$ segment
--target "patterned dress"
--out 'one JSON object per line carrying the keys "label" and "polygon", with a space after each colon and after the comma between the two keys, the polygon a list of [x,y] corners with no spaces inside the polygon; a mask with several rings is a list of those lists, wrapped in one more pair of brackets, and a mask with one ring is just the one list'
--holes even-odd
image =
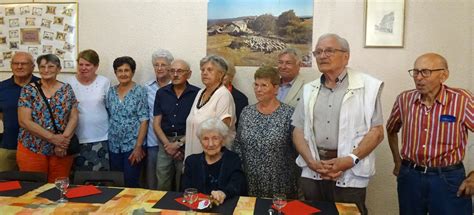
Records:
{"label": "patterned dress", "polygon": [[272,114],[263,114],[258,111],[255,105],[251,105],[244,108],[239,121],[239,125],[236,138],[233,146],[235,151],[241,156],[247,177],[249,193],[250,196],[267,197],[271,198],[276,193],[285,193],[288,198],[297,198],[297,179],[299,175],[299,169],[295,162],[297,155],[296,151],[293,146],[291,135],[293,128],[291,125],[291,118],[294,108],[286,104],[282,103]]}

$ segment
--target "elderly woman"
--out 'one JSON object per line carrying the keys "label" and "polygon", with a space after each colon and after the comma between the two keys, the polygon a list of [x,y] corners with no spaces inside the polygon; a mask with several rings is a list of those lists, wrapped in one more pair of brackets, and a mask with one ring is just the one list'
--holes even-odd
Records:
{"label": "elderly woman", "polygon": [[150,117],[146,140],[146,150],[147,154],[146,163],[146,182],[148,189],[157,189],[160,181],[158,180],[160,176],[157,172],[157,165],[161,164],[160,158],[166,155],[163,145],[157,137],[153,129],[155,98],[158,90],[163,87],[171,83],[170,67],[171,63],[174,59],[173,55],[167,50],[163,49],[159,49],[152,54],[151,61],[154,71],[154,78],[146,82],[144,86],[147,90],[148,96],[149,115]]}
{"label": "elderly woman", "polygon": [[[45,172],[48,176],[48,182],[52,182],[59,177],[68,177],[70,172],[73,160],[73,156],[67,154],[67,150],[70,140],[74,133],[78,119],[77,101],[72,88],[69,84],[60,82],[56,78],[61,70],[60,58],[52,54],[38,56],[37,62],[39,69],[41,80],[27,85],[22,89],[18,104],[19,123],[21,127],[18,137],[17,161],[20,171]],[[50,114],[46,100],[52,110],[53,115]],[[46,101],[41,94],[41,90],[44,94]],[[54,131],[56,126],[58,132]]]}
{"label": "elderly woman", "polygon": [[224,145],[230,143],[230,130],[226,124],[224,124],[220,118],[211,118],[202,122],[197,129],[197,136],[199,137],[200,143],[203,149],[203,153],[191,155],[185,159],[185,164],[182,189],[191,188],[196,188],[200,192],[210,195],[221,204],[227,198],[240,195],[246,195],[246,187],[245,176],[241,167],[241,160],[237,154],[226,149]]}
{"label": "elderly woman", "polygon": [[73,89],[79,103],[78,107],[79,113],[79,120],[76,132],[81,145],[79,154],[74,158],[73,170],[80,170],[95,171],[99,170],[104,171],[109,170],[108,139],[108,117],[105,105],[105,101],[107,93],[110,87],[110,82],[108,78],[97,74],[97,70],[99,66],[99,57],[96,51],[90,49],[80,52],[77,58],[77,71],[76,75],[70,78],[68,82]]}
{"label": "elderly woman", "polygon": [[142,147],[146,136],[148,121],[148,115],[147,92],[145,88],[135,83],[132,79],[135,73],[136,65],[135,61],[131,57],[125,56],[114,60],[113,65],[114,71],[119,83],[119,84],[110,88],[107,97],[106,104],[109,114],[109,145],[111,170],[116,171],[121,171],[124,173],[125,185],[128,187],[138,187],[142,159],[146,156]]}
{"label": "elderly woman", "polygon": [[222,83],[224,75],[225,75],[228,69],[227,63],[222,57],[214,55],[210,55],[205,57],[200,61],[201,79],[205,87],[199,91],[195,99],[191,110],[186,122],[185,157],[197,153],[201,153],[203,149],[196,134],[198,125],[205,120],[214,117],[221,119],[231,130],[234,130],[235,119],[235,105],[231,94]]}
{"label": "elderly woman", "polygon": [[280,82],[280,78],[277,69],[269,66],[263,66],[258,69],[254,75],[254,92],[258,101],[256,104],[245,107],[241,115],[234,145],[234,150],[239,154],[242,159],[246,173],[249,186],[249,196],[270,197],[276,193],[282,193],[286,194],[288,198],[297,198],[297,179],[299,175],[299,169],[295,163],[297,155],[292,143],[292,135],[291,117],[294,109],[290,106],[279,101],[276,97]]}

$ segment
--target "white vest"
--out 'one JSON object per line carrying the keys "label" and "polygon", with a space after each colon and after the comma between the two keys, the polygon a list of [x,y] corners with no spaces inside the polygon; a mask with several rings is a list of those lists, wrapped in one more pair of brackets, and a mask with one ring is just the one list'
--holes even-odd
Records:
{"label": "white vest", "polygon": [[[371,127],[371,121],[375,108],[377,95],[380,88],[383,87],[383,82],[375,78],[364,73],[357,72],[347,67],[348,79],[349,83],[347,91],[344,96],[340,112],[338,142],[338,157],[344,157],[351,153],[353,149],[357,148],[360,142]],[[315,140],[315,132],[319,132],[314,127],[314,119],[313,112],[321,84],[320,78],[305,85],[303,90],[304,106],[304,137],[308,144],[313,158],[320,160]],[[336,182],[336,186],[341,187],[353,187],[360,188],[367,187],[370,176],[375,175],[375,155],[373,151],[352,168],[344,172]],[[321,176],[309,168],[300,154],[296,160],[297,165],[302,168],[302,177],[309,178],[315,180],[322,180]]]}

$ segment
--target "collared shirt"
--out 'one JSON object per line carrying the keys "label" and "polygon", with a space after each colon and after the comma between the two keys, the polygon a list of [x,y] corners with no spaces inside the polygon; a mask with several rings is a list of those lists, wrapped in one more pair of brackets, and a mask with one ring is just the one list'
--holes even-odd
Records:
{"label": "collared shirt", "polygon": [[296,79],[296,78],[289,82],[284,84],[280,84],[277,96],[277,99],[282,102],[283,102],[291,88]]}
{"label": "collared shirt", "polygon": [[[325,77],[321,76],[321,84],[313,111],[313,114],[315,118],[313,125],[316,141],[317,146],[321,148],[334,150],[338,148],[339,125],[340,113],[343,100],[349,85],[349,81],[347,75],[347,70],[344,70],[336,80],[336,87],[332,89],[325,87]],[[375,109],[371,119],[371,127],[379,126],[383,124],[383,119],[381,101],[380,99],[382,88],[380,88],[376,99]],[[296,107],[292,120],[292,125],[299,128],[303,128],[305,115],[304,112],[304,98],[302,98]]]}
{"label": "collared shirt", "polygon": [[112,153],[125,153],[133,150],[137,142],[138,135],[141,122],[148,120],[149,116],[147,100],[147,92],[145,88],[136,84],[129,91],[121,101],[117,91],[118,85],[111,87],[107,94],[106,104],[109,114],[109,148]]}
{"label": "collared shirt", "polygon": [[[17,146],[17,140],[19,131],[18,114],[17,109],[18,105],[18,101],[22,87],[18,85],[14,82],[14,76],[4,81],[0,82],[0,111],[3,115],[4,132],[2,141],[0,145],[0,148],[3,148],[12,150],[16,150]],[[36,76],[32,76],[31,82],[39,80]]]}
{"label": "collared shirt", "polygon": [[186,87],[179,99],[173,89],[173,84],[170,84],[157,91],[156,95],[154,107],[154,116],[162,115],[161,127],[165,134],[167,133],[176,132],[179,134],[185,134],[186,130],[186,120],[192,107],[195,98],[199,90],[199,88],[188,83],[186,83]]}
{"label": "collared shirt", "polygon": [[421,102],[421,94],[416,90],[405,91],[398,96],[393,107],[389,120],[387,122],[387,131],[391,133],[397,132],[402,128],[402,145],[401,154],[402,158],[410,160],[418,164],[432,167],[453,165],[461,162],[464,158],[468,134],[468,130],[473,131],[474,127],[474,110],[473,95],[469,92],[463,89],[451,88],[443,84],[441,89],[432,106],[428,107]]}
{"label": "collared shirt", "polygon": [[[146,143],[145,143],[147,147],[153,147],[157,146],[160,142],[155,133],[153,127],[154,113],[153,115],[154,110],[155,100],[156,94],[160,87],[156,79],[154,79],[145,83],[145,85],[144,85],[147,90],[147,99],[149,110],[149,122],[146,140]],[[170,84],[172,80],[170,80],[168,84]]]}
{"label": "collared shirt", "polygon": [[326,149],[336,150],[338,147],[339,121],[339,116],[343,98],[347,90],[349,83],[346,70],[344,70],[339,76],[336,80],[336,87],[332,89],[325,86],[326,75],[321,77],[321,87],[318,93],[319,94],[316,101],[315,106],[313,110],[315,118],[314,123],[314,128],[318,128],[315,134],[316,142],[318,143],[318,147]]}

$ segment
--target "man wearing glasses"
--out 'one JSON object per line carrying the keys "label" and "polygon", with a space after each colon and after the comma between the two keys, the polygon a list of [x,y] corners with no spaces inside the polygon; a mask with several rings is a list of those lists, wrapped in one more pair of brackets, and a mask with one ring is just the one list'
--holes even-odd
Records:
{"label": "man wearing glasses", "polygon": [[186,61],[177,59],[171,63],[170,72],[172,83],[158,90],[155,100],[154,107],[154,120],[153,127],[154,131],[161,142],[158,154],[158,161],[156,174],[158,179],[158,189],[166,191],[178,191],[183,167],[184,149],[185,143],[186,121],[199,88],[188,83],[190,77],[192,72],[189,65]]}
{"label": "man wearing glasses", "polygon": [[1,82],[0,83],[0,120],[3,121],[4,130],[4,134],[0,144],[0,171],[8,171],[17,169],[16,159],[17,139],[19,131],[18,115],[17,113],[18,101],[22,87],[31,82],[38,80],[38,78],[32,75],[35,66],[33,56],[26,52],[16,52],[12,58],[11,63],[11,68],[14,75],[10,78]]}
{"label": "man wearing glasses", "polygon": [[[467,145],[468,132],[474,130],[474,110],[473,95],[467,90],[449,87],[443,84],[449,76],[448,65],[446,59],[438,54],[428,53],[417,58],[414,65],[414,69],[409,70],[409,74],[413,77],[415,84],[415,89],[403,92],[397,97],[387,124],[387,134],[395,165],[393,173],[397,177],[400,214],[472,214],[471,196],[474,192],[474,172],[470,173],[466,180],[464,167],[462,162]],[[401,140],[401,151],[398,146],[398,133],[402,129]]]}
{"label": "man wearing glasses", "polygon": [[305,85],[303,89],[302,98],[296,108],[292,118],[295,128],[293,132],[293,141],[299,154],[296,162],[302,169],[301,186],[306,200],[356,203],[363,215],[368,213],[365,205],[366,189],[370,178],[375,172],[375,156],[373,151],[383,139],[383,123],[380,96],[383,86],[383,82],[368,75],[347,67],[350,54],[349,44],[345,39],[335,34],[325,34],[320,37],[313,53],[322,76],[318,79]]}

